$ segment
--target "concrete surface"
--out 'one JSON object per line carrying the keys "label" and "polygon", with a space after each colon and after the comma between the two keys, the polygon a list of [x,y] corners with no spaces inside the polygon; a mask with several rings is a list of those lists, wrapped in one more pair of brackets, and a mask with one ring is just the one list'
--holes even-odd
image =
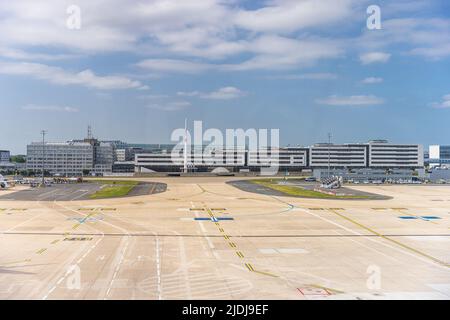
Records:
{"label": "concrete surface", "polygon": [[[0,201],[4,200],[9,201],[61,201],[90,200],[90,196],[101,189],[102,187],[109,186],[96,183],[80,183],[78,184],[53,184],[44,188],[38,187],[34,188],[26,187],[16,188],[6,194],[0,193]],[[141,182],[133,188],[126,197],[145,195],[156,193],[164,192],[167,186],[163,183],[145,182]]]}
{"label": "concrete surface", "polygon": [[[107,200],[39,201],[0,200],[0,299],[396,299],[401,298],[424,299],[450,299],[450,186],[358,186],[354,189],[394,197],[390,200],[351,201],[303,199],[248,193],[225,183],[232,178],[159,178],[158,182],[167,183],[167,191],[159,194]],[[13,191],[1,191],[3,195],[11,195]]]}

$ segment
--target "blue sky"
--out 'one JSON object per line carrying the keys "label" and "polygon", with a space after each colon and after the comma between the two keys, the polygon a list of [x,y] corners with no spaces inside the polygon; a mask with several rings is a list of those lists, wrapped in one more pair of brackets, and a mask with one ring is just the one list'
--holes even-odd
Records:
{"label": "blue sky", "polygon": [[[327,140],[327,132],[332,132],[334,142],[363,142],[375,138],[383,138],[395,142],[450,145],[450,6],[447,1],[278,0],[261,1],[215,0],[91,1],[20,0],[0,3],[0,149],[9,149],[15,153],[25,152],[26,144],[38,139],[41,128],[48,130],[48,139],[54,141],[85,137],[88,123],[93,127],[94,135],[104,139],[120,139],[131,142],[148,143],[168,142],[173,129],[183,126],[184,118],[203,121],[206,128],[280,128],[281,145],[306,145]],[[366,27],[367,7],[374,4],[381,8],[381,30],[370,30]],[[66,9],[73,3],[80,9],[80,29],[67,28],[67,20],[73,17]]]}

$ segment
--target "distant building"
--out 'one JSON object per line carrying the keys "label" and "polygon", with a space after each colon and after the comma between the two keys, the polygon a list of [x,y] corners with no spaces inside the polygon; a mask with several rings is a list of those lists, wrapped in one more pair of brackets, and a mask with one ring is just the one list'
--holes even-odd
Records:
{"label": "distant building", "polygon": [[115,173],[134,173],[135,171],[135,165],[134,161],[115,161],[112,168],[112,172]]}
{"label": "distant building", "polygon": [[[192,146],[187,155],[187,168],[189,172],[257,172],[263,168],[276,169],[281,173],[291,171],[313,170],[316,177],[337,175],[353,179],[387,179],[387,175],[394,179],[398,178],[409,180],[424,168],[424,157],[423,146],[416,144],[393,144],[383,140],[374,140],[367,143],[336,144],[322,143],[307,147],[261,148],[256,150],[240,147],[232,149],[210,146],[203,146],[199,148]],[[118,140],[100,141],[89,135],[87,139],[70,141],[62,143],[33,143],[27,146],[27,169],[41,173],[43,160],[45,170],[53,174],[68,176],[81,175],[87,172],[100,175],[110,175],[115,173],[180,172],[184,170],[184,149],[173,149],[178,145],[170,144],[131,144]],[[450,147],[440,147],[436,152],[436,146],[430,148],[430,158],[436,154],[439,158],[450,158]]]}
{"label": "distant building", "polygon": [[310,161],[310,165],[314,170],[314,176],[319,179],[330,176],[341,176],[344,180],[365,181],[389,181],[400,180],[411,181],[424,176],[424,161],[423,146],[416,144],[392,144],[385,140],[374,140],[364,144],[330,145],[317,145],[311,148]]}
{"label": "distant building", "polygon": [[11,155],[10,157],[10,151],[6,150],[0,150],[0,162],[10,162]]}
{"label": "distant building", "polygon": [[[199,150],[192,149],[188,154],[187,161],[189,171],[198,172],[209,172],[219,167],[228,169],[230,171],[235,171],[246,166],[246,153],[245,149],[221,149],[211,148]],[[181,172],[184,165],[184,161],[183,148],[172,154],[172,150],[162,149],[158,150],[148,151],[145,153],[139,153],[135,155],[135,169],[137,173],[157,171],[158,172]]]}
{"label": "distant building", "polygon": [[113,168],[114,160],[114,147],[111,143],[103,142],[97,142],[93,144],[94,152],[94,164],[93,173],[98,174],[111,173]]}
{"label": "distant building", "polygon": [[300,171],[308,166],[309,149],[300,147],[286,147],[288,148],[265,149],[261,149],[253,151],[248,151],[246,164],[250,171],[259,171],[261,167],[267,167],[277,165],[280,171]]}
{"label": "distant building", "polygon": [[127,157],[127,149],[116,149],[115,152],[115,160],[121,162],[122,162],[126,161]]}
{"label": "distant building", "polygon": [[412,168],[416,169],[424,167],[424,157],[423,148],[421,145],[413,144],[391,144],[386,141],[382,141],[378,140],[369,142],[369,167],[378,168]]}
{"label": "distant building", "polygon": [[91,143],[85,142],[78,142],[68,141],[70,142],[56,143],[48,142],[43,145],[42,142],[35,142],[27,146],[27,160],[26,169],[36,172],[42,172],[42,167],[46,171],[53,175],[71,176],[82,175],[84,171],[89,171],[93,170],[94,164],[94,147]]}
{"label": "distant building", "polygon": [[429,148],[428,157],[429,157],[428,161],[431,167],[432,166],[438,166],[442,164],[450,164],[450,145],[445,146],[439,145],[430,145]]}
{"label": "distant building", "polygon": [[[252,150],[225,150],[217,149],[211,153],[201,154],[195,158],[195,151],[189,152],[187,161],[189,171],[209,172],[219,167],[223,167],[234,173],[241,170],[258,171],[262,168],[272,166],[278,167],[278,172],[291,171],[300,171],[308,169],[313,169],[321,176],[335,173],[341,175],[346,171],[362,169],[357,175],[372,179],[369,172],[373,172],[373,180],[389,170],[392,177],[406,179],[407,177],[411,178],[415,170],[424,168],[423,146],[415,144],[392,144],[382,140],[375,140],[362,144],[316,144],[308,148],[275,148]],[[180,172],[183,168],[183,152],[177,153],[173,156],[170,152],[155,151],[144,154],[136,154],[135,159],[136,172]],[[351,175],[355,175],[355,170]]]}
{"label": "distant building", "polygon": [[328,168],[328,166],[335,168],[336,167],[340,168],[349,167],[358,167],[362,168],[368,166],[368,146],[364,144],[344,144],[340,145],[330,144],[317,144],[309,148],[309,167],[314,168]]}

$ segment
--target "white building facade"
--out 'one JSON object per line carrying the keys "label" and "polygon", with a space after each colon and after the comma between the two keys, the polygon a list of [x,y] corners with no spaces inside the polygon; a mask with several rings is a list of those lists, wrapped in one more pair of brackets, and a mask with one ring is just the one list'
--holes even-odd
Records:
{"label": "white building facade", "polygon": [[33,143],[27,146],[27,169],[36,172],[42,172],[42,168],[44,163],[44,171],[48,171],[51,175],[58,175],[69,176],[82,175],[84,170],[92,170],[94,163],[94,151],[93,147],[90,143],[78,142],[53,143],[49,142],[44,144],[40,143]]}

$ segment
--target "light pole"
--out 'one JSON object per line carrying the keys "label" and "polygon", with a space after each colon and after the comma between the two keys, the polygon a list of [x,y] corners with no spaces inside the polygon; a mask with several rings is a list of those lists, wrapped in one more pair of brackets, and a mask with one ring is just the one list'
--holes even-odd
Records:
{"label": "light pole", "polygon": [[331,144],[331,133],[328,133],[328,178],[330,178],[330,164],[331,156],[330,152]]}
{"label": "light pole", "polygon": [[45,185],[45,173],[44,175],[45,169],[45,135],[47,132],[46,130],[42,130],[41,132],[42,136],[42,187],[46,186]]}

